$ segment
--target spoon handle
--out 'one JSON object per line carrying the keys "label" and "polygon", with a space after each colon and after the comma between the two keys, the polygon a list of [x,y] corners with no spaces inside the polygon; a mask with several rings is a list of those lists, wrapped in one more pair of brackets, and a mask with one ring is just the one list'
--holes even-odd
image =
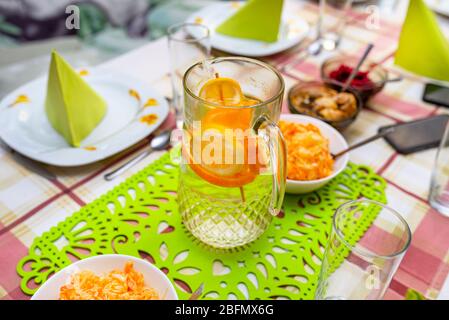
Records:
{"label": "spoon handle", "polygon": [[294,67],[298,65],[310,57],[318,55],[321,51],[321,47],[320,40],[319,38],[311,43],[305,48],[301,50],[297,56],[291,61],[283,66],[281,69],[283,72],[287,72]]}
{"label": "spoon handle", "polygon": [[114,179],[128,170],[147,157],[154,151],[151,147],[149,149],[141,153],[121,166],[114,170],[104,175],[104,179],[108,181],[110,181]]}
{"label": "spoon handle", "polygon": [[352,82],[357,75],[358,74],[359,70],[367,58],[374,46],[374,44],[370,43],[366,48],[356,67],[353,70],[346,82],[342,90],[342,92],[344,92],[350,87]]}
{"label": "spoon handle", "polygon": [[403,78],[401,75],[400,77],[388,79],[384,82],[386,83],[399,82],[403,80]]}
{"label": "spoon handle", "polygon": [[369,138],[351,146],[347,149],[334,155],[331,156],[335,159],[336,159],[349,152],[360,147],[384,137],[394,132],[395,128],[388,128],[377,134]]}

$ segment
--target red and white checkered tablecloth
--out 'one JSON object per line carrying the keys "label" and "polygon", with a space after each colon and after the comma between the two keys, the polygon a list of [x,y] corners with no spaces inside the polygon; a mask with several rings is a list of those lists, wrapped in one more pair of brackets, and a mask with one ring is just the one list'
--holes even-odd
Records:
{"label": "red and white checkered tablecloth", "polygon": [[[28,251],[34,238],[66,218],[85,204],[92,201],[156,159],[161,153],[154,154],[129,172],[113,182],[104,181],[102,174],[108,169],[125,161],[137,152],[145,148],[147,139],[116,156],[89,166],[68,169],[52,167],[47,167],[59,177],[52,182],[31,173],[14,161],[8,152],[0,148],[0,299],[29,299],[20,289],[20,279],[16,272],[16,264]],[[410,287],[432,299],[449,297],[449,220],[430,208],[426,200],[436,150],[432,150],[405,156],[399,155],[383,141],[377,142],[351,153],[351,161],[370,166],[388,182],[387,195],[389,205],[401,213],[410,225],[413,233],[413,241],[386,295],[385,299],[402,299]],[[380,126],[421,118],[444,112],[444,110],[422,102],[423,81],[416,77],[407,76],[403,82],[389,84],[382,93],[375,97],[361,113],[357,121],[343,133],[351,144],[375,133]],[[344,52],[354,54],[362,52],[369,41],[376,45],[371,58],[384,63],[394,74],[399,71],[393,67],[393,58],[400,31],[400,21],[382,19],[380,29],[370,30],[365,27],[365,12],[352,13],[340,50]],[[101,66],[105,70],[119,69],[145,81],[166,95],[170,95],[166,39],[161,39]],[[319,79],[319,68],[322,61],[334,53],[327,53],[309,59],[283,74],[288,88],[298,81]],[[317,15],[317,6],[296,2],[289,4],[296,13],[313,24]],[[267,59],[275,66],[280,67],[295,59],[298,48]]]}

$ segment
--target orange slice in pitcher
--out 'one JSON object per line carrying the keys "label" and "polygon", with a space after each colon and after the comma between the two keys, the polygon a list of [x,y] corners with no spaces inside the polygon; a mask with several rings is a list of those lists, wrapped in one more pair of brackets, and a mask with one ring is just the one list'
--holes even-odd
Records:
{"label": "orange slice in pitcher", "polygon": [[[246,144],[246,141],[242,143],[242,141],[227,141],[222,134],[222,144],[221,154],[218,162],[208,161],[205,157],[209,156],[213,157],[213,151],[209,154],[205,154],[204,150],[208,147],[203,143],[201,150],[201,163],[194,163],[192,156],[191,159],[190,166],[196,174],[208,182],[215,185],[223,187],[240,187],[252,182],[257,176],[257,175],[252,166],[248,165],[246,160],[239,162],[235,161],[237,157],[233,157],[232,161],[226,162],[225,157],[226,152],[230,152],[234,153],[239,152],[246,152],[247,148],[244,144]],[[220,134],[217,134],[218,138],[221,139]]]}
{"label": "orange slice in pitcher", "polygon": [[[202,133],[213,130],[218,134],[218,139],[221,139],[222,153],[222,163],[212,163],[207,165],[203,158],[200,164],[195,164],[190,154],[190,166],[195,173],[202,178],[212,184],[224,187],[241,187],[251,182],[257,177],[260,166],[256,164],[249,164],[248,150],[251,143],[255,143],[247,135],[242,139],[237,139],[235,135],[231,142],[225,138],[225,129],[240,129],[244,132],[250,128],[253,110],[244,106],[256,105],[259,101],[251,99],[247,99],[244,95],[238,82],[229,78],[217,78],[208,81],[200,90],[200,97],[205,100],[223,106],[232,106],[236,107],[241,106],[241,109],[237,108],[219,108],[208,111],[202,119]],[[235,156],[232,163],[225,163],[225,155],[227,151],[233,154],[237,152],[244,152],[243,163],[237,162]],[[205,147],[203,143],[201,149],[202,154]]]}
{"label": "orange slice in pitcher", "polygon": [[222,106],[237,107],[242,107],[241,109],[237,108],[227,108],[213,109],[208,111],[202,121],[203,127],[215,127],[246,130],[250,127],[253,110],[250,108],[244,108],[260,103],[256,100],[246,98],[243,93],[239,83],[233,79],[227,78],[216,78],[208,81],[200,90],[200,97],[205,100]]}
{"label": "orange slice in pitcher", "polygon": [[201,89],[199,95],[204,100],[224,106],[231,106],[238,105],[242,100],[243,94],[240,86],[238,82],[232,79],[228,78],[215,78],[217,79],[212,79],[205,83]]}

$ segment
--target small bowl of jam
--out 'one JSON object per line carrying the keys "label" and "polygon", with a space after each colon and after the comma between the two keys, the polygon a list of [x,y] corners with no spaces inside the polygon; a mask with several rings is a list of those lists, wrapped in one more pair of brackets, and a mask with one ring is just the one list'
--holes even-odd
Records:
{"label": "small bowl of jam", "polygon": [[[378,64],[366,60],[359,70],[353,81],[351,82],[350,87],[353,91],[357,92],[360,98],[365,102],[378,93],[383,89],[388,79],[388,71]],[[323,82],[335,89],[340,90],[348,80],[352,72],[356,66],[360,58],[349,56],[337,56],[327,60],[322,64],[321,71],[321,77]]]}

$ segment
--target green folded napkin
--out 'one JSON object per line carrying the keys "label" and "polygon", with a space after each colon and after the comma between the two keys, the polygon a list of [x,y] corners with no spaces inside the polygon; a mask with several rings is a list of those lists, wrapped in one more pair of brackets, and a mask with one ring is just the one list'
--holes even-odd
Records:
{"label": "green folded napkin", "polygon": [[410,0],[407,16],[405,21],[403,27],[399,42],[399,46],[395,58],[395,64],[414,73],[431,78],[444,81],[449,81],[449,42],[444,35],[439,27],[437,20],[434,14],[427,6],[423,0]]}
{"label": "green folded napkin", "polygon": [[47,93],[45,105],[48,118],[55,130],[60,133],[71,146],[79,147],[81,142],[90,134],[101,121],[105,115],[107,110],[107,105],[104,99],[97,94],[67,62],[55,51],[53,51],[49,72],[47,89]]}
{"label": "green folded napkin", "polygon": [[238,38],[242,38],[258,40],[266,42],[276,42],[278,38],[281,21],[283,4],[283,0],[250,0],[233,15],[216,28],[216,32],[225,35]]}
{"label": "green folded napkin", "polygon": [[426,300],[425,296],[415,290],[412,289],[408,289],[405,296],[405,300]]}

